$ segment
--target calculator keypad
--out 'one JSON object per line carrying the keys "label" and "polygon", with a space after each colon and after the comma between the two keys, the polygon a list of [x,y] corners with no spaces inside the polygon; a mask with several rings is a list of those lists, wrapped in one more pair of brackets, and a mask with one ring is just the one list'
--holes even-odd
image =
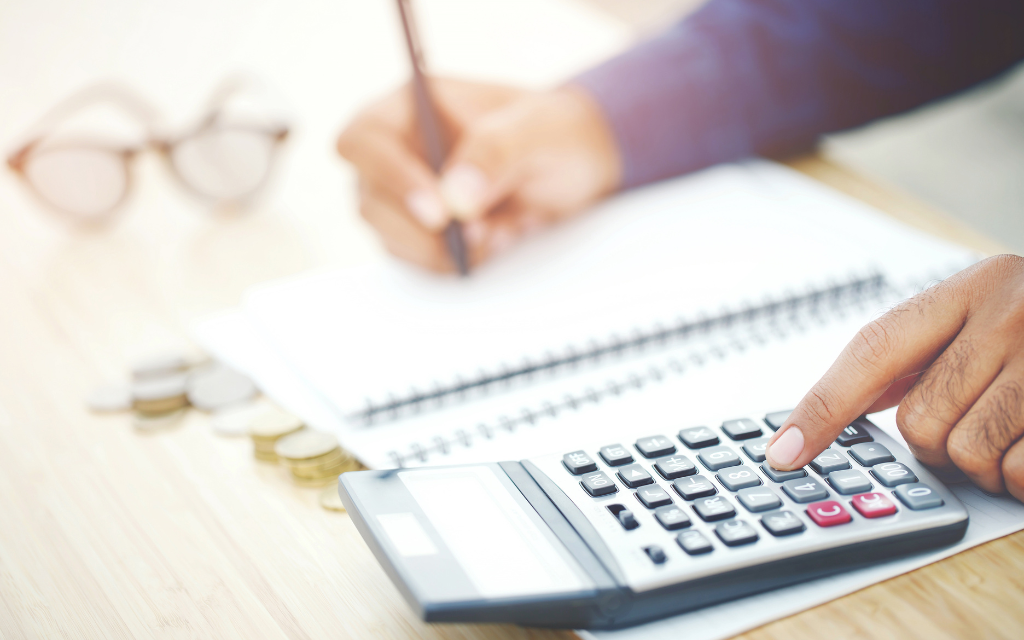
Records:
{"label": "calculator keypad", "polygon": [[719,524],[715,527],[715,534],[728,546],[738,546],[755,542],[759,538],[757,531],[747,523],[741,520],[734,519],[723,522]]}
{"label": "calculator keypad", "polygon": [[822,500],[828,497],[828,492],[823,485],[819,482],[810,478],[802,478],[787,481],[782,484],[783,490],[792,500],[798,503],[807,503]]}
{"label": "calculator keypad", "polygon": [[744,452],[753,462],[758,463],[764,462],[766,458],[765,454],[767,445],[770,437],[766,436],[747,441],[743,444],[742,448]]}
{"label": "calculator keypad", "polygon": [[849,523],[852,519],[849,513],[837,501],[824,501],[808,505],[807,512],[808,516],[820,527],[829,527]]}
{"label": "calculator keypad", "polygon": [[582,478],[581,483],[583,487],[590,495],[595,497],[615,493],[617,488],[613,481],[604,472],[598,471],[585,474]]}
{"label": "calculator keypad", "polygon": [[714,423],[717,427],[693,426],[681,429],[677,438],[655,435],[544,458],[543,473],[561,477],[557,484],[579,507],[603,537],[631,583],[653,588],[681,580],[698,567],[714,567],[711,572],[749,568],[763,553],[767,561],[800,555],[804,550],[828,548],[830,538],[846,544],[884,537],[895,527],[904,527],[914,519],[947,513],[952,499],[941,485],[936,486],[925,471],[916,473],[912,458],[866,421],[859,420],[841,433],[833,445],[800,470],[782,471],[771,468],[764,457],[769,435],[783,424],[790,412],[767,413],[762,421],[743,418]]}
{"label": "calculator keypad", "polygon": [[819,475],[826,476],[835,471],[849,469],[851,466],[849,460],[841,452],[831,449],[827,449],[810,461],[810,465]]}
{"label": "calculator keypad", "polygon": [[674,481],[673,486],[675,490],[684,500],[691,501],[700,498],[716,494],[718,490],[712,483],[702,476],[690,476]]}
{"label": "calculator keypad", "polygon": [[696,467],[687,457],[678,454],[661,458],[655,461],[654,467],[659,474],[667,480],[673,480],[696,473]]}
{"label": "calculator keypad", "polygon": [[693,508],[701,519],[708,522],[721,520],[735,516],[736,512],[731,503],[723,496],[711,496],[713,497],[699,498],[693,502]]}
{"label": "calculator keypad", "polygon": [[762,427],[756,422],[748,418],[732,420],[724,422],[721,428],[732,440],[744,440],[754,438],[762,435]]}
{"label": "calculator keypad", "polygon": [[654,480],[650,473],[645,470],[641,464],[631,464],[620,468],[617,474],[623,484],[630,488],[637,488],[645,485],[652,484]]}
{"label": "calculator keypad", "polygon": [[901,463],[895,462],[890,462],[873,466],[871,470],[871,475],[875,477],[880,483],[889,488],[895,487],[902,484],[915,483],[918,479],[912,470]]}
{"label": "calculator keypad", "polygon": [[698,449],[719,444],[720,440],[718,436],[714,431],[707,427],[692,427],[680,431],[678,435],[679,439],[690,449]]}
{"label": "calculator keypad", "polygon": [[668,492],[659,485],[655,484],[641,488],[636,493],[637,497],[643,505],[650,509],[672,504],[672,499]]}
{"label": "calculator keypad", "polygon": [[619,444],[601,447],[599,451],[600,455],[609,466],[619,466],[633,462],[634,458],[628,449]]}
{"label": "calculator keypad", "polygon": [[741,464],[739,456],[730,448],[726,446],[716,446],[703,449],[698,453],[698,457],[702,464],[710,471],[717,471],[724,468]]}
{"label": "calculator keypad", "polygon": [[738,501],[750,512],[757,513],[774,509],[780,507],[782,503],[779,497],[770,489],[766,487],[758,487],[744,489],[738,492],[737,497]]}
{"label": "calculator keypad", "polygon": [[666,436],[651,436],[638,439],[635,444],[636,449],[646,458],[655,458],[675,453],[676,449],[675,445]]}
{"label": "calculator keypad", "polygon": [[753,470],[744,466],[738,466],[734,467],[729,467],[721,471],[717,476],[719,481],[729,490],[735,492],[747,488],[762,485],[761,480]]}
{"label": "calculator keypad", "polygon": [[872,442],[853,445],[850,449],[850,455],[861,465],[867,467],[872,467],[877,464],[892,462],[895,460],[890,451],[881,444]]}

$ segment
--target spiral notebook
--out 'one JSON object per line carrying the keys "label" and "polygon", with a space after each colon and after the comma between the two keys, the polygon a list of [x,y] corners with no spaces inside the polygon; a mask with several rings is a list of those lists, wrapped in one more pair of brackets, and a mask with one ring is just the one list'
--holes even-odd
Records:
{"label": "spiral notebook", "polygon": [[394,263],[310,274],[257,287],[249,293],[242,308],[196,326],[197,339],[216,356],[252,374],[266,392],[314,426],[332,430],[370,468],[521,458],[595,439],[677,431],[682,424],[720,417],[724,406],[737,414],[794,405],[859,327],[893,303],[976,260],[975,254],[915,231],[777,164],[756,161],[719,167],[619,196],[570,222],[532,239],[466,280],[429,275]]}

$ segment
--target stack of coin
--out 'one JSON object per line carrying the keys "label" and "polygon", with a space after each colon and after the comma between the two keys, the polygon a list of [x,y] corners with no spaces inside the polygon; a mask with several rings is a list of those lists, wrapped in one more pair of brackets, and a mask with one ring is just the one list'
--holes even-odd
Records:
{"label": "stack of coin", "polygon": [[293,481],[303,486],[318,486],[335,481],[341,473],[358,468],[358,463],[340,447],[336,437],[328,433],[307,429],[292,434],[279,440],[275,447],[275,454],[289,469]]}
{"label": "stack of coin", "polygon": [[303,430],[304,426],[300,419],[277,408],[269,408],[254,418],[250,426],[250,433],[254,446],[254,454],[257,459],[268,462],[278,462],[278,456],[275,450],[275,446],[282,438]]}

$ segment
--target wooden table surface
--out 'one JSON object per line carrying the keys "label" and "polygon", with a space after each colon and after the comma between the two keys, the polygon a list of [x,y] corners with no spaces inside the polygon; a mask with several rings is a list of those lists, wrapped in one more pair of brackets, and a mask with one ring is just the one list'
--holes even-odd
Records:
{"label": "wooden table surface", "polygon": [[[323,511],[317,504],[318,491],[291,486],[279,468],[254,461],[249,442],[214,436],[204,415],[194,410],[179,427],[151,435],[133,431],[126,415],[100,416],[87,413],[82,398],[100,380],[123,378],[133,349],[185,339],[187,323],[199,314],[237,303],[246,285],[320,264],[291,233],[288,220],[272,211],[230,219],[169,218],[156,210],[135,211],[106,234],[75,233],[43,221],[23,201],[0,212],[0,638],[320,638],[324,637],[571,638],[573,634],[507,626],[425,625],[416,619],[369,552],[346,514]],[[1020,637],[1024,632],[1024,533],[1019,533],[745,634],[749,638],[809,639],[859,637],[943,638]],[[999,245],[917,204],[812,156],[790,164],[911,223],[993,254]],[[368,243],[366,233],[352,242]]]}

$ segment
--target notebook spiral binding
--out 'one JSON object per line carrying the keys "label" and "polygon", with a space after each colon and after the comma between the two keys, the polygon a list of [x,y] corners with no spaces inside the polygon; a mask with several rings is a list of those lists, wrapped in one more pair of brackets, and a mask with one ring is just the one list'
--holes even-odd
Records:
{"label": "notebook spiral binding", "polygon": [[[612,335],[604,344],[591,340],[583,351],[569,345],[562,355],[549,354],[540,362],[525,362],[517,367],[504,366],[492,373],[484,372],[472,380],[457,380],[449,385],[437,385],[429,392],[413,392],[403,397],[391,397],[379,405],[368,401],[367,408],[350,418],[370,424],[380,420],[397,419],[405,410],[418,411],[431,401],[441,404],[451,397],[530,377],[540,372],[598,362],[606,356],[619,356],[629,352],[648,354],[651,347],[668,348],[685,339],[710,336],[721,331],[734,330],[730,340],[701,349],[692,349],[683,357],[670,357],[663,366],[652,365],[644,371],[627,374],[621,379],[611,379],[602,388],[588,387],[576,394],[567,394],[559,401],[549,400],[536,407],[523,407],[516,415],[501,415],[491,424],[481,423],[472,429],[457,429],[449,436],[435,436],[427,443],[412,443],[405,452],[391,451],[388,455],[397,468],[425,462],[432,455],[447,455],[454,446],[471,447],[477,439],[492,439],[501,433],[511,433],[521,426],[532,425],[566,411],[575,411],[587,404],[598,404],[603,400],[662,381],[668,377],[683,374],[689,366],[701,367],[708,359],[728,357],[730,351],[741,352],[752,346],[765,344],[770,338],[755,329],[761,326],[783,340],[790,330],[806,330],[801,323],[810,320],[824,324],[852,305],[859,306],[884,299],[893,289],[881,274],[874,274],[804,292],[714,315],[679,321],[668,327],[657,324],[646,330],[637,328],[627,339]],[[739,329],[752,329],[745,334]]]}

